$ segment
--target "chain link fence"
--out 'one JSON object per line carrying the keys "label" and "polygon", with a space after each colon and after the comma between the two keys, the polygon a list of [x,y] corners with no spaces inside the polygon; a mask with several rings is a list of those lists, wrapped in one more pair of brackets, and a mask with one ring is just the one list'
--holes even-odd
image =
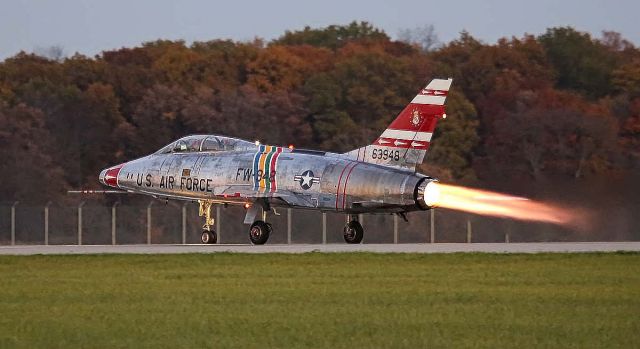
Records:
{"label": "chain link fence", "polygon": [[[200,242],[203,218],[198,216],[198,203],[166,202],[153,200],[136,204],[122,204],[118,202],[111,204],[90,201],[63,205],[52,203],[41,205],[14,203],[0,204],[0,245],[39,244],[93,245],[124,244],[191,244]],[[360,220],[365,230],[364,243],[496,242],[571,241],[608,240],[638,240],[638,232],[623,234],[599,236],[552,225],[477,216],[446,210],[435,210],[407,214],[408,222],[396,215],[360,215]],[[343,243],[342,231],[347,217],[342,214],[309,210],[277,209],[277,215],[269,214],[267,220],[275,227],[268,244],[302,244]],[[230,244],[248,243],[248,225],[243,224],[245,210],[238,206],[215,205],[212,210],[219,242]]]}

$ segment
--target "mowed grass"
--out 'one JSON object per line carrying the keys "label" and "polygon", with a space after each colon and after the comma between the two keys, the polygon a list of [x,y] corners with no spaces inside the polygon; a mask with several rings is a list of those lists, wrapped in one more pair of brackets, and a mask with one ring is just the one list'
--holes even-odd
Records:
{"label": "mowed grass", "polygon": [[293,347],[334,348],[366,348],[517,347],[640,348],[640,254],[552,254],[530,255],[456,254],[417,255],[413,254],[310,254],[299,255],[268,254],[264,255],[238,254],[40,256],[0,256],[0,348],[186,348],[209,347],[236,348]]}

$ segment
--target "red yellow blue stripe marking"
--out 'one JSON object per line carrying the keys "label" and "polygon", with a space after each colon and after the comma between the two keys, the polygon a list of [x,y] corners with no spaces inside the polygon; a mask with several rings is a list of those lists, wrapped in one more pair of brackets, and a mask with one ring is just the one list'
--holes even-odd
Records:
{"label": "red yellow blue stripe marking", "polygon": [[259,192],[275,192],[277,189],[277,177],[276,173],[278,156],[282,153],[283,149],[282,147],[264,145],[260,145],[258,150],[254,156],[253,165],[254,189],[259,190]]}

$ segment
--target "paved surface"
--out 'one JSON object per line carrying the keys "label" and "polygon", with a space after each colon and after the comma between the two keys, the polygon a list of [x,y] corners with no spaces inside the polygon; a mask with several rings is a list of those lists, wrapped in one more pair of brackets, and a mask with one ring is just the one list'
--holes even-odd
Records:
{"label": "paved surface", "polygon": [[403,253],[444,253],[467,252],[494,253],[586,252],[640,251],[640,242],[589,242],[567,243],[470,243],[402,244],[364,244],[360,245],[332,244],[323,245],[319,244],[273,245],[254,246],[250,245],[119,245],[115,246],[107,245],[87,245],[83,246],[69,245],[52,245],[48,246],[38,245],[0,246],[0,255],[69,254],[95,254],[114,253],[137,254],[162,254],[230,252],[245,253],[274,253],[345,252]]}

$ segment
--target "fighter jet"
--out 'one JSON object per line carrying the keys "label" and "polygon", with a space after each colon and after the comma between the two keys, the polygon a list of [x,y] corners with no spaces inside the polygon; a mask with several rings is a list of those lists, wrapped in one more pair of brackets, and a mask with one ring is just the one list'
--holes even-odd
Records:
{"label": "fighter jet", "polygon": [[149,195],[162,199],[198,201],[200,216],[205,218],[200,241],[205,244],[217,243],[217,239],[211,209],[214,204],[237,204],[246,207],[244,223],[250,225],[249,240],[256,245],[266,244],[273,229],[266,216],[276,213],[278,208],[293,208],[345,213],[344,241],[351,244],[361,243],[365,232],[358,220],[358,214],[396,214],[405,218],[408,212],[432,209],[438,194],[436,179],[424,174],[416,173],[416,165],[422,163],[428,149],[438,120],[445,118],[445,101],[452,82],[450,78],[433,80],[421,90],[372,144],[344,153],[336,153],[263,144],[219,135],[192,135],[176,140],[150,155],[105,169],[98,175],[101,183],[124,191]]}

